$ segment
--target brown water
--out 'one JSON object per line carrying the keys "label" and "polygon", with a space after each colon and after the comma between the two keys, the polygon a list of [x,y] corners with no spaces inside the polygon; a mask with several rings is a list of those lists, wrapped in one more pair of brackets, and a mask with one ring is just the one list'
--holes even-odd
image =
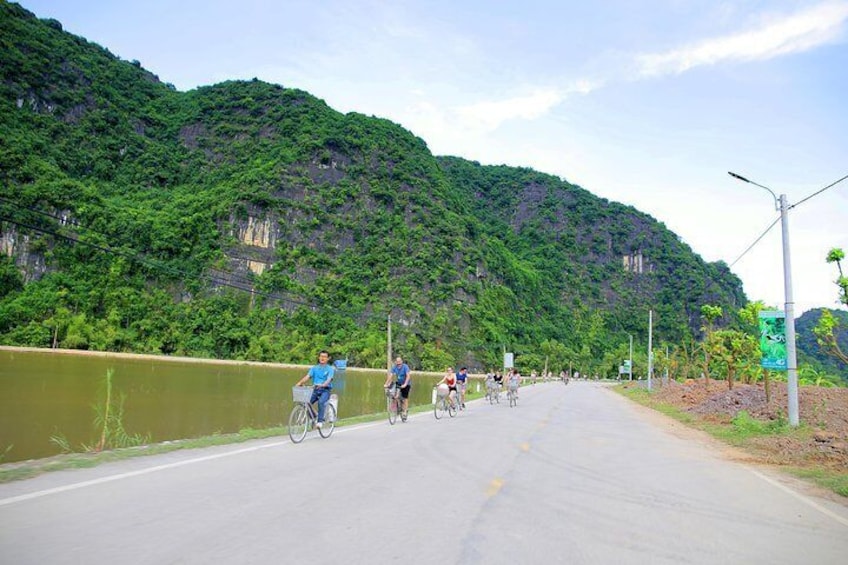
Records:
{"label": "brown water", "polygon": [[[291,386],[307,372],[307,367],[283,367],[264,364],[226,364],[175,360],[137,356],[97,356],[66,354],[50,351],[0,350],[0,462],[4,463],[46,457],[60,453],[61,449],[51,440],[51,436],[63,437],[76,452],[97,443],[100,431],[95,427],[96,407],[104,405],[106,394],[106,372],[112,369],[112,399],[124,398],[122,422],[127,433],[148,436],[151,442],[198,437],[218,433],[231,433],[247,428],[262,429],[286,424],[291,408]],[[374,370],[364,371],[349,369],[338,387],[340,419],[386,410],[383,389],[386,371]],[[412,405],[431,403],[431,385],[441,377],[413,373]]]}

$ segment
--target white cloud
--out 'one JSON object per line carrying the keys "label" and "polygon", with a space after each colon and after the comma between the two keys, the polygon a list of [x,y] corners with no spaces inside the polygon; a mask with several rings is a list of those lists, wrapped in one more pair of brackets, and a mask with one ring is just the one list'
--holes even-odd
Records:
{"label": "white cloud", "polygon": [[763,60],[783,55],[800,52],[831,42],[839,36],[843,24],[848,17],[848,2],[822,4],[799,13],[769,23],[759,29],[724,37],[712,39],[690,46],[662,53],[641,55],[637,57],[639,76],[647,77],[681,73],[696,67],[730,61],[740,61]]}
{"label": "white cloud", "polygon": [[[811,49],[838,39],[848,15],[848,2],[832,2],[822,4],[792,15],[769,21],[757,29],[734,35],[711,39],[661,53],[636,55],[638,78],[682,73],[693,68],[729,61],[743,61],[762,60]],[[565,100],[569,94],[588,94],[603,87],[607,82],[625,79],[624,75],[605,80],[583,78],[563,87],[541,87],[525,90],[524,94],[513,95],[498,99],[491,99],[451,108],[424,103],[418,106],[405,121],[410,126],[416,126],[421,133],[432,135],[434,140],[446,136],[466,139],[474,135],[484,135],[496,130],[508,120],[534,120],[546,115]]]}
{"label": "white cloud", "polygon": [[529,94],[522,94],[496,100],[488,100],[453,108],[449,112],[453,116],[443,116],[443,122],[455,124],[462,128],[482,133],[494,131],[505,122],[512,120],[533,120],[542,117],[564,101],[569,94],[587,94],[603,85],[600,82],[588,79],[581,79],[565,88],[541,87],[531,90]]}
{"label": "white cloud", "polygon": [[528,95],[517,96],[500,100],[479,102],[471,105],[460,107],[455,110],[456,114],[463,126],[477,130],[492,131],[506,121],[514,119],[532,120],[544,115],[563,100],[563,95],[557,89],[540,89]]}

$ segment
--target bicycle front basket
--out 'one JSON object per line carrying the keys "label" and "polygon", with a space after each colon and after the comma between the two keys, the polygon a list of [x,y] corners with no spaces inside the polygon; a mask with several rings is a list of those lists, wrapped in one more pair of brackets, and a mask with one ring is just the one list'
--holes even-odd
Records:
{"label": "bicycle front basket", "polygon": [[311,399],[313,388],[308,386],[293,386],[292,389],[293,401],[298,402],[309,403]]}

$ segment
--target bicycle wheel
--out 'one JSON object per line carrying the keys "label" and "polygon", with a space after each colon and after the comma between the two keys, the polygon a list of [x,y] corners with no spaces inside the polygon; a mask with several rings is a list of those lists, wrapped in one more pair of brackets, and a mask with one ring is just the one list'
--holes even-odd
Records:
{"label": "bicycle wheel", "polygon": [[334,430],[336,418],[336,412],[334,406],[328,403],[325,408],[325,419],[322,426],[319,429],[319,433],[323,439],[329,438],[332,434]]}
{"label": "bicycle wheel", "polygon": [[447,405],[447,409],[448,413],[451,418],[455,417],[457,413],[457,407],[455,403],[453,404],[448,403]]}
{"label": "bicycle wheel", "polygon": [[293,443],[300,443],[306,435],[309,423],[309,418],[306,406],[301,403],[297,403],[293,408],[289,418],[288,429],[290,438]]}
{"label": "bicycle wheel", "polygon": [[443,415],[445,408],[444,399],[438,399],[434,405],[434,415],[435,419],[440,420]]}
{"label": "bicycle wheel", "polygon": [[388,419],[390,424],[393,425],[396,423],[398,414],[398,401],[394,398],[388,398],[387,403]]}

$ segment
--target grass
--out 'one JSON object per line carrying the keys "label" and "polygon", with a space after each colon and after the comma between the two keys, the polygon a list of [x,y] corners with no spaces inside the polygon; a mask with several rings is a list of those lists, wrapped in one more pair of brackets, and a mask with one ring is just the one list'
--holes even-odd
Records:
{"label": "grass", "polygon": [[[626,388],[622,386],[617,386],[612,389],[636,402],[665,414],[689,426],[706,432],[724,442],[755,454],[759,454],[753,444],[757,438],[773,436],[785,436],[801,440],[808,440],[813,431],[809,426],[803,425],[793,429],[784,418],[768,422],[755,419],[747,411],[740,411],[729,423],[712,422],[686,412],[675,406],[657,401],[648,390],[637,388]],[[803,479],[808,480],[841,496],[848,497],[848,471],[835,470],[813,461],[802,467],[787,465],[779,465],[783,470]]]}
{"label": "grass", "polygon": [[712,435],[731,444],[744,447],[750,439],[758,437],[779,435],[808,434],[806,429],[793,430],[784,419],[768,422],[763,422],[752,417],[748,412],[743,410],[738,413],[731,421],[729,425],[713,425],[705,427]]}
{"label": "grass", "polygon": [[638,403],[649,407],[688,425],[696,425],[696,420],[693,415],[683,411],[673,405],[657,402],[652,398],[651,393],[644,389],[638,388],[625,388],[621,386],[617,386],[612,389],[629,398],[630,398]]}
{"label": "grass", "polygon": [[[162,454],[180,450],[198,449],[222,445],[235,444],[255,440],[288,435],[287,426],[278,426],[273,428],[259,429],[247,428],[231,434],[218,434],[191,439],[178,440],[139,446],[119,448],[97,452],[75,453],[62,454],[49,458],[18,463],[10,463],[0,467],[0,483],[32,478],[47,472],[80,468],[89,468],[105,463],[125,460],[139,457]],[[370,414],[341,419],[336,422],[337,428],[386,419],[386,412]],[[409,412],[413,414],[432,411],[432,404],[424,404],[410,407]],[[468,392],[467,401],[480,398],[485,394]]]}
{"label": "grass", "polygon": [[796,476],[803,479],[809,480],[820,486],[828,489],[844,497],[848,497],[848,473],[821,468],[800,468],[794,467],[785,469]]}

